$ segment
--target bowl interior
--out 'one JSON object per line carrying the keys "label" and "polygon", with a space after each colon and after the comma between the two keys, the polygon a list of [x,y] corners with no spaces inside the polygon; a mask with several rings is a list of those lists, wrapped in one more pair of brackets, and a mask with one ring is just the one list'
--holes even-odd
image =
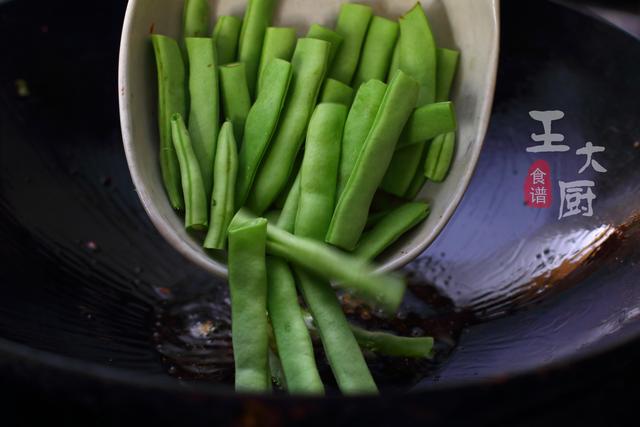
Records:
{"label": "bowl interior", "polygon": [[[453,93],[459,124],[457,150],[451,172],[446,182],[438,185],[427,184],[419,197],[430,202],[433,211],[427,221],[404,237],[381,258],[382,269],[391,270],[401,267],[421,253],[436,237],[451,217],[467,187],[477,162],[488,123],[493,98],[499,46],[498,0],[472,0],[445,2],[432,0],[423,2],[439,46],[458,49],[462,52],[459,71]],[[120,108],[124,146],[135,186],[145,208],[155,226],[171,245],[196,264],[221,277],[225,277],[227,273],[222,255],[212,257],[203,251],[198,241],[184,230],[182,219],[173,211],[165,194],[159,169],[155,64],[148,37],[153,32],[175,37],[180,33],[182,0],[164,0],[161,8],[155,0],[130,0],[128,7],[121,43],[119,79]],[[274,25],[295,26],[302,36],[310,24],[317,23],[333,26],[342,0],[280,0]],[[374,0],[370,2],[378,15],[396,18],[413,6],[415,0]],[[214,16],[229,15],[241,16],[246,3],[229,0],[211,1]]]}

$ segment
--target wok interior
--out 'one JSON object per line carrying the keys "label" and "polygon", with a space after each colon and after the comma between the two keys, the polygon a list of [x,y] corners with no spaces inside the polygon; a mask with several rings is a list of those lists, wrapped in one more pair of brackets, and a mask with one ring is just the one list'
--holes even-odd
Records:
{"label": "wok interior", "polygon": [[[405,271],[411,276],[411,292],[399,321],[439,326],[443,358],[435,364],[413,366],[391,361],[371,365],[388,390],[430,387],[465,380],[478,381],[534,368],[580,356],[636,336],[640,329],[640,290],[636,282],[639,252],[635,239],[640,152],[637,101],[622,94],[638,91],[638,81],[629,64],[640,64],[640,49],[635,40],[597,22],[553,5],[535,6],[525,14],[511,13],[504,23],[503,52],[494,117],[476,176],[456,216],[436,242]],[[194,344],[192,353],[210,363],[217,356],[219,364],[204,364],[196,376],[202,382],[230,382],[218,366],[228,362],[224,321],[228,316],[226,285],[186,262],[161,239],[146,218],[132,186],[120,146],[114,79],[116,48],[120,30],[111,24],[120,19],[124,4],[100,5],[91,13],[104,15],[99,39],[74,38],[75,49],[65,49],[70,35],[33,26],[32,22],[65,22],[64,9],[53,15],[18,3],[1,6],[14,8],[15,21],[0,29],[12,81],[3,81],[0,117],[1,259],[0,338],[69,358],[132,371],[139,375],[166,377],[167,373],[190,378],[172,359],[185,342]],[[591,176],[599,185],[594,217],[557,221],[557,210],[532,210],[522,205],[522,182],[533,159],[524,150],[535,127],[527,112],[542,105],[567,113],[558,126],[575,149],[588,140],[608,147],[599,159],[609,173]],[[575,179],[583,158],[571,154],[547,157],[556,179]],[[524,21],[540,13],[548,23],[533,36]],[[76,30],[97,33],[90,18]],[[28,95],[15,89],[17,79],[28,84]],[[400,374],[387,366],[410,366]],[[23,46],[5,42],[15,38],[23,39]],[[563,31],[569,19],[574,32]],[[362,318],[362,309],[354,308],[353,315]],[[453,330],[442,327],[452,321]],[[593,56],[594,45],[602,51]]]}

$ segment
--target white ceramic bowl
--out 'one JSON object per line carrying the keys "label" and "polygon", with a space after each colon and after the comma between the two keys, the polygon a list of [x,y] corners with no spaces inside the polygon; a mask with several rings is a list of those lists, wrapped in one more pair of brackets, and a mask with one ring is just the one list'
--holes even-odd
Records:
{"label": "white ceramic bowl", "polygon": [[[497,68],[499,45],[499,21],[498,0],[427,0],[422,2],[427,12],[439,46],[458,49],[462,52],[460,66],[453,94],[459,125],[456,156],[448,178],[444,184],[428,184],[419,197],[430,202],[432,209],[429,219],[403,238],[383,255],[380,264],[383,270],[397,269],[414,259],[436,238],[453,214],[467,188],[479,157],[491,112]],[[150,31],[175,37],[180,33],[183,0],[129,0],[122,34],[119,69],[119,97],[122,132],[125,151],[135,187],[150,218],[161,234],[180,252],[195,263],[220,277],[226,277],[227,271],[223,258],[213,259],[203,251],[198,241],[185,232],[182,219],[172,210],[164,190],[159,169],[155,64],[149,37]],[[342,0],[280,0],[274,24],[297,27],[301,36],[311,23],[318,23],[333,26]],[[415,0],[369,0],[376,14],[396,19],[415,4]],[[247,2],[235,0],[210,0],[214,16],[233,14],[241,17]]]}

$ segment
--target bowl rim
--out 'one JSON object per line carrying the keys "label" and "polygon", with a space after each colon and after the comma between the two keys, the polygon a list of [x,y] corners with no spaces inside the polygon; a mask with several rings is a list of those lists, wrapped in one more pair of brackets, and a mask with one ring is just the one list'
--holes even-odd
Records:
{"label": "bowl rim", "polygon": [[[137,6],[139,0],[129,0],[126,11],[121,36],[118,67],[118,92],[121,129],[127,163],[135,189],[149,218],[159,233],[170,245],[190,262],[222,279],[228,279],[228,270],[225,264],[208,256],[202,252],[198,251],[180,237],[168,224],[149,194],[144,181],[137,167],[137,156],[133,147],[133,122],[129,104],[129,57],[131,53],[129,38]],[[395,254],[391,260],[377,264],[379,272],[390,272],[400,269],[414,260],[430,246],[449,223],[467,191],[475,173],[485,140],[492,113],[498,70],[500,46],[500,0],[488,0],[495,31],[491,43],[492,49],[489,55],[490,72],[486,76],[485,94],[480,109],[482,113],[479,119],[479,127],[475,143],[470,150],[470,162],[466,167],[455,192],[442,216],[424,238],[408,250]]]}

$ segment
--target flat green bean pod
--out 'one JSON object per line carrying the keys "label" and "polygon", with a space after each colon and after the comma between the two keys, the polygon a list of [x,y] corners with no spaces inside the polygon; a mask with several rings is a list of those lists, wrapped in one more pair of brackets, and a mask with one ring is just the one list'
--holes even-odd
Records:
{"label": "flat green bean pod", "polygon": [[386,249],[394,243],[403,235],[424,220],[429,214],[429,205],[425,203],[408,203],[397,208],[386,215],[369,231],[363,235],[354,252],[354,255],[372,260],[382,253]]}
{"label": "flat green bean pod", "polygon": [[[266,31],[261,56],[257,85],[257,93],[259,94],[262,87],[262,80],[266,69],[271,60],[278,59],[290,61],[296,46],[297,38],[296,32],[294,28],[280,27],[269,27]],[[267,80],[266,84],[270,84]]]}
{"label": "flat green bean pod", "polygon": [[432,359],[434,355],[434,339],[431,337],[403,337],[384,332],[373,332],[352,325],[352,330],[359,345],[375,353],[394,357],[421,358]]}
{"label": "flat green bean pod", "polygon": [[[445,178],[451,165],[455,143],[455,135],[452,136],[453,140],[449,141],[450,150],[448,153],[451,157],[444,156],[440,167],[440,173],[434,172],[432,164],[439,164],[440,150],[438,149],[440,142],[434,145],[434,140],[425,151],[423,157],[422,162],[425,166],[424,170],[418,169],[405,195],[409,199],[414,199],[423,187],[429,175],[437,177]],[[437,51],[438,64],[436,98],[436,102],[443,102],[449,99],[452,86],[455,76],[459,59],[459,51],[438,48]],[[415,122],[412,126],[408,126],[405,130],[415,129]],[[456,129],[450,129],[441,133],[446,133],[452,132]]]}
{"label": "flat green bean pod", "polygon": [[249,92],[252,96],[255,94],[262,49],[266,30],[270,25],[276,2],[275,0],[249,0],[245,14],[239,40],[238,55],[238,61],[244,63],[246,67],[247,81]]}
{"label": "flat green bean pod", "polygon": [[429,153],[426,160],[425,167],[425,176],[433,182],[443,182],[448,174],[452,162],[455,149],[455,142],[456,138],[455,131],[436,137],[432,142],[429,148]]}
{"label": "flat green bean pod", "polygon": [[281,212],[277,225],[280,228],[290,233],[293,233],[295,229],[295,224],[300,198],[300,187],[301,173],[297,172],[295,180],[289,192]]}
{"label": "flat green bean pod", "polygon": [[449,100],[452,86],[454,81],[459,61],[460,52],[454,50],[442,48],[437,48],[437,71],[436,94],[436,102],[441,102]]}
{"label": "flat green bean pod", "polygon": [[406,125],[400,138],[397,149],[401,149],[409,145],[432,139],[440,134],[455,131],[457,127],[457,119],[453,103],[449,101],[445,101],[426,105],[415,110]]}
{"label": "flat green bean pod", "polygon": [[374,16],[369,27],[357,71],[354,80],[353,86],[356,88],[372,79],[383,80],[387,77],[398,37],[399,31],[399,27],[398,23],[378,16]]}
{"label": "flat green bean pod", "polygon": [[231,299],[232,338],[235,367],[235,386],[237,391],[246,392],[265,392],[271,389],[268,358],[269,346],[269,323],[267,317],[267,275],[265,249],[267,220],[259,218],[229,229],[229,284]]}
{"label": "flat green bean pod", "polygon": [[[295,236],[273,225],[268,225],[267,229],[268,237],[267,249],[271,255],[283,258],[294,264],[298,265],[326,280],[335,280],[335,287],[347,290],[357,295],[372,305],[381,309],[388,313],[394,313],[401,303],[406,287],[403,280],[392,275],[387,275],[376,272],[375,267],[367,261],[345,253],[320,242],[307,238]],[[248,211],[242,208],[235,216],[231,224],[242,224],[256,217]]]}
{"label": "flat green bean pod", "polygon": [[315,276],[300,268],[295,268],[299,287],[318,328],[325,353],[341,392],[345,394],[375,394],[379,391],[369,370],[361,350],[357,342],[335,294],[326,281]]}
{"label": "flat green bean pod", "polygon": [[298,40],[297,47],[292,59],[293,70],[291,84],[278,126],[269,150],[254,181],[254,185],[248,199],[247,205],[254,213],[261,214],[272,205],[287,184],[304,138],[308,122],[314,109],[325,74],[329,55],[330,43],[314,39],[304,38]]}
{"label": "flat green bean pod", "polygon": [[[420,96],[417,103],[418,107],[433,103],[436,97],[436,82],[437,58],[435,42],[428,21],[421,4],[418,4],[400,19],[401,42],[399,47],[400,51],[400,69],[419,81],[420,85]],[[401,197],[406,193],[424,158],[426,140],[418,142],[416,146],[403,148],[397,152],[392,160],[383,182],[382,187],[385,191]]]}
{"label": "flat green bean pod", "polygon": [[335,206],[337,177],[343,131],[348,109],[342,104],[323,103],[316,107],[309,124],[305,149],[301,170],[300,191],[300,196],[295,225],[295,234],[301,236],[323,241],[329,226]]}
{"label": "flat green bean pod", "polygon": [[396,73],[400,68],[400,50],[401,38],[399,33],[392,57],[386,82],[390,82],[392,80]]}
{"label": "flat green bean pod", "polygon": [[320,96],[320,103],[335,103],[344,105],[349,108],[353,102],[354,90],[349,86],[339,81],[332,79],[326,79],[324,87]]}
{"label": "flat green bean pod", "polygon": [[329,42],[331,45],[329,60],[329,66],[333,63],[334,59],[344,40],[344,37],[334,31],[322,26],[318,24],[312,24],[308,32],[306,37],[309,38],[321,40]]}
{"label": "flat green bean pod", "polygon": [[192,37],[207,37],[209,33],[210,12],[208,0],[185,0],[183,12],[183,38]]}
{"label": "flat green bean pod", "polygon": [[288,391],[293,394],[324,394],[324,387],[316,365],[312,342],[304,320],[303,315],[298,303],[295,280],[288,264],[280,258],[268,257],[267,262],[268,290],[268,301],[267,306],[273,329],[280,359],[283,369]]}
{"label": "flat green bean pod", "polygon": [[234,197],[238,165],[237,154],[237,148],[234,136],[231,122],[226,121],[223,125],[220,132],[214,166],[214,184],[211,202],[211,218],[209,222],[209,230],[205,240],[204,247],[208,249],[224,249],[226,241],[228,227],[235,213],[235,208]]}
{"label": "flat green bean pod", "polygon": [[218,64],[221,65],[226,65],[236,61],[238,43],[239,41],[239,36],[242,24],[242,20],[234,16],[220,16],[213,30],[212,36],[216,49]]}
{"label": "flat green bean pod", "polygon": [[221,93],[223,102],[225,119],[232,121],[236,141],[242,141],[247,117],[251,107],[251,99],[247,85],[245,64],[241,63],[234,63],[219,67],[220,73]]}
{"label": "flat green bean pod", "polygon": [[377,80],[372,80],[360,86],[348,115],[345,127],[341,151],[341,156],[338,179],[338,187],[337,196],[340,197],[352,172],[367,137],[373,125],[374,121],[383,99],[387,88],[386,84]]}
{"label": "flat green bean pod", "polygon": [[206,195],[199,164],[193,149],[190,136],[183,119],[180,114],[174,114],[171,121],[172,129],[172,138],[179,162],[183,192],[185,203],[185,227],[190,230],[194,229],[198,230],[206,228],[208,224]]}
{"label": "flat green bean pod", "polygon": [[185,67],[179,45],[175,40],[165,36],[154,34],[151,37],[156,59],[158,80],[158,120],[160,139],[160,160],[161,172],[164,184],[171,206],[177,210],[183,210],[185,206],[183,196],[180,169],[176,152],[172,140],[172,126],[171,122],[173,114],[179,114],[184,117],[187,113],[185,71]]}
{"label": "flat green bean pod", "polygon": [[329,73],[329,77],[340,81],[346,84],[351,84],[352,80],[357,68],[363,45],[371,19],[373,15],[372,8],[369,6],[351,3],[344,3],[341,7],[336,26],[336,32],[344,38],[343,42],[338,50]]}
{"label": "flat green bean pod", "polygon": [[279,59],[273,59],[267,67],[264,73],[264,79],[267,84],[259,94],[255,104],[251,107],[246,120],[243,144],[240,149],[239,158],[239,169],[236,193],[236,205],[238,209],[243,206],[247,199],[256,174],[275,132],[286,98],[291,79],[292,67],[289,62]]}
{"label": "flat green bean pod", "polygon": [[206,193],[208,199],[210,198],[213,184],[213,169],[217,139],[219,131],[219,119],[220,113],[218,71],[213,40],[209,38],[186,38],[185,43],[189,60],[189,91],[191,104],[188,125],[194,151],[199,162]]}
{"label": "flat green bean pod", "polygon": [[338,203],[326,238],[327,242],[347,250],[354,249],[365,227],[370,206],[376,191],[380,185],[391,160],[401,132],[414,109],[419,90],[418,82],[400,70],[393,81],[389,84],[380,108],[353,170],[341,195]]}

